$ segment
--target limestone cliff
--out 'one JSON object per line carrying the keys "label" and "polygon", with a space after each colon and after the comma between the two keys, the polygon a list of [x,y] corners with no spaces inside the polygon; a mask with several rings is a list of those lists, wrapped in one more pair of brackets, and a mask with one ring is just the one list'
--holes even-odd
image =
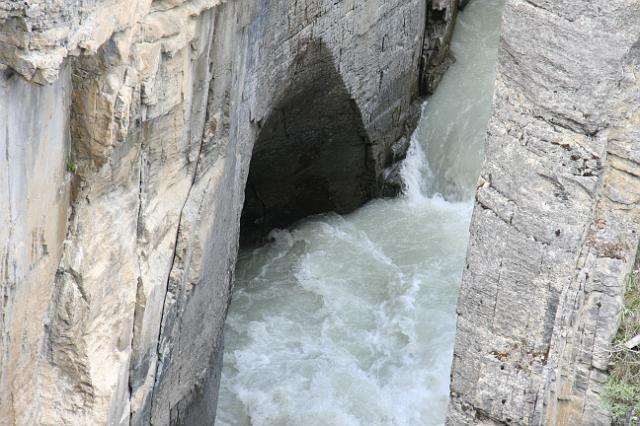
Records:
{"label": "limestone cliff", "polygon": [[[445,54],[455,12],[455,0],[288,1],[142,0],[12,2],[0,0],[0,223],[0,287],[2,314],[0,321],[0,423],[21,425],[152,424],[209,424],[214,417],[224,321],[235,262],[247,174],[256,174],[248,194],[247,223],[276,227],[306,214],[331,209],[346,211],[385,191],[386,170],[402,157],[402,142],[415,126],[417,95],[432,87]],[[296,204],[282,196],[304,200]]]}
{"label": "limestone cliff", "polygon": [[506,0],[493,111],[487,134],[486,157],[478,186],[466,267],[460,297],[448,424],[600,425],[611,424],[600,397],[622,302],[624,278],[633,265],[640,229],[640,3],[634,0]]}

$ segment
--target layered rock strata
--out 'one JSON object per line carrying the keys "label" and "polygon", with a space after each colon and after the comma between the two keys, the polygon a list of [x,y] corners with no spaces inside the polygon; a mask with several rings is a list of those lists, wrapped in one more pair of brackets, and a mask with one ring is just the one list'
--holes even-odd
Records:
{"label": "layered rock strata", "polygon": [[[425,45],[435,43],[430,55],[441,56],[453,21],[455,1],[390,0],[354,1],[245,1],[191,0],[88,1],[51,0],[44,2],[0,2],[0,196],[0,292],[3,300],[0,327],[0,423],[21,425],[152,424],[211,424],[215,412],[223,327],[232,284],[245,186],[255,144],[259,183],[278,182],[288,195],[303,196],[311,183],[323,181],[322,190],[300,203],[280,199],[285,192],[275,193],[272,211],[296,210],[276,217],[269,226],[280,226],[303,215],[327,209],[349,210],[384,191],[385,170],[402,156],[396,151],[415,125],[419,85],[439,63],[424,60]],[[432,30],[432,10],[439,10],[437,31]],[[292,181],[294,176],[304,176],[304,183]]]}
{"label": "layered rock strata", "polygon": [[504,12],[495,97],[487,134],[486,157],[478,185],[466,268],[460,293],[448,425],[480,424],[563,425],[605,425],[611,422],[602,404],[602,390],[607,378],[609,355],[622,305],[625,277],[632,267],[640,234],[640,4],[632,0],[560,1],[533,0],[507,0]]}

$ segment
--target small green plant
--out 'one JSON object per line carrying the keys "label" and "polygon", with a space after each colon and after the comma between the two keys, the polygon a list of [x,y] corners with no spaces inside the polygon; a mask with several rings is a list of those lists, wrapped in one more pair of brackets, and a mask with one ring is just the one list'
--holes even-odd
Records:
{"label": "small green plant", "polygon": [[626,278],[625,285],[624,305],[620,320],[620,325],[614,342],[611,360],[610,378],[604,389],[604,399],[605,407],[611,414],[614,425],[633,426],[640,426],[640,348],[627,348],[624,344],[640,334],[640,250],[639,250],[633,270]]}
{"label": "small green plant", "polygon": [[77,170],[77,165],[74,161],[70,160],[68,162],[67,160],[66,167],[67,171],[71,173],[75,173]]}
{"label": "small green plant", "polygon": [[605,407],[610,413],[612,417],[613,424],[616,425],[640,426],[639,415],[640,417],[640,386],[621,381],[615,377],[611,377],[605,387],[604,397]]}

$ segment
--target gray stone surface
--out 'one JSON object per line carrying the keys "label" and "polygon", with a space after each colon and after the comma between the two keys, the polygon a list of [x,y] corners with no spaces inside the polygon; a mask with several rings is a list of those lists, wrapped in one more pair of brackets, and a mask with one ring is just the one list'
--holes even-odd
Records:
{"label": "gray stone surface", "polygon": [[[13,419],[22,419],[22,424],[38,424],[40,395],[34,383],[51,384],[52,377],[38,374],[39,366],[50,362],[61,353],[49,351],[44,344],[45,336],[63,343],[75,330],[65,333],[50,323],[47,316],[50,302],[56,290],[53,283],[64,248],[64,239],[70,200],[71,175],[65,170],[71,147],[69,138],[70,70],[66,66],[55,83],[47,87],[37,87],[24,81],[13,71],[0,71],[0,365],[0,424],[10,424]],[[58,377],[61,388],[66,386],[66,373],[60,370]],[[75,288],[60,290],[70,297],[74,297]]]}
{"label": "gray stone surface", "polygon": [[640,231],[640,68],[640,3],[631,0],[559,1],[537,0],[508,0],[504,13],[493,114],[487,132],[486,157],[478,186],[467,260],[458,307],[458,324],[453,367],[448,425],[497,424],[548,425],[600,425],[611,424],[601,402],[602,387],[607,378],[608,354],[621,308],[624,278],[633,264]]}
{"label": "gray stone surface", "polygon": [[[296,125],[314,134],[339,134],[352,121],[360,137],[346,152],[359,152],[363,161],[345,164],[342,177],[364,188],[362,197],[347,196],[346,210],[383,191],[385,170],[400,156],[391,147],[410,133],[415,124],[419,84],[439,63],[423,60],[428,7],[440,10],[438,30],[429,36],[441,40],[432,54],[444,48],[451,24],[453,1],[425,2],[421,0],[319,1],[260,0],[256,1],[177,0],[76,2],[56,0],[20,4],[0,0],[0,64],[36,83],[53,83],[42,87],[2,74],[0,83],[0,139],[5,165],[0,168],[0,242],[0,292],[4,296],[0,337],[0,424],[34,425],[142,424],[210,424],[215,410],[224,322],[233,278],[245,184],[254,145],[258,139],[264,169],[283,167],[291,158],[277,153],[279,148],[316,140],[305,135],[275,138],[286,143],[271,143],[264,132],[270,122],[279,129],[278,108],[283,102],[295,112],[314,99],[292,96],[295,92],[317,94],[320,83],[300,77],[300,88],[290,92],[299,68],[315,70],[300,59],[318,45],[330,92],[340,98],[335,110],[327,98],[315,104],[317,117]],[[316,150],[326,162],[342,160],[345,139],[336,139],[327,152]],[[305,202],[301,215],[312,211]]]}
{"label": "gray stone surface", "polygon": [[261,242],[274,227],[282,228],[303,217],[329,211],[344,213],[352,211],[377,194],[376,169],[370,148],[372,144],[368,137],[359,111],[349,94],[333,60],[331,53],[324,43],[311,40],[298,55],[287,72],[287,86],[266,120],[261,126],[253,151],[246,189],[241,224],[241,243]]}

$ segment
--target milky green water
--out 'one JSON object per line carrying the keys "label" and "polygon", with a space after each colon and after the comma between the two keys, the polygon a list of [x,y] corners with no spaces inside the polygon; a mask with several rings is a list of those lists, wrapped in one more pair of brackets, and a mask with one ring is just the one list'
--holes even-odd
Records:
{"label": "milky green water", "polygon": [[345,425],[438,425],[444,422],[449,389],[449,376],[455,329],[455,304],[465,256],[474,185],[481,165],[484,136],[493,90],[500,15],[503,0],[474,0],[460,16],[451,49],[457,59],[426,106],[402,172],[408,187],[403,198],[374,201],[348,216],[329,214],[309,218],[290,229],[273,232],[274,242],[258,249],[240,252],[233,300],[225,328],[225,353],[216,425]]}

